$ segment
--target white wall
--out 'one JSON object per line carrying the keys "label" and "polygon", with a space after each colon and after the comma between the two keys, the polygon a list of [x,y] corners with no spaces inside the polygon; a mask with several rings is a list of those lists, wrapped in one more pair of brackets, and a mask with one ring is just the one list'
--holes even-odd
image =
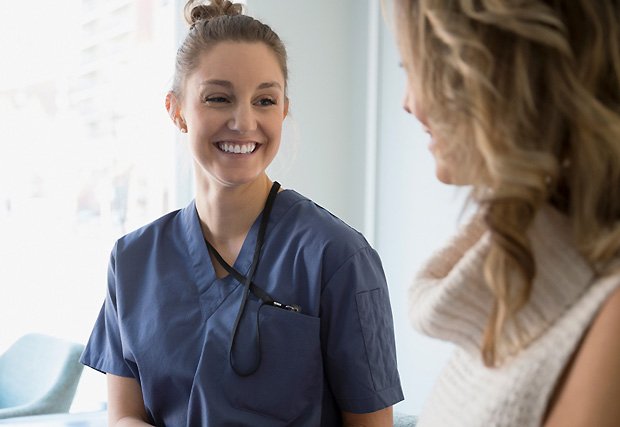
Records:
{"label": "white wall", "polygon": [[[315,1],[247,0],[248,13],[271,26],[280,36],[287,46],[289,58],[289,93],[292,118],[297,128],[299,138],[291,140],[291,132],[286,131],[281,155],[272,171],[272,176],[286,187],[294,189],[317,202],[359,229],[363,224],[364,191],[359,183],[364,181],[364,157],[365,137],[363,123],[365,119],[365,49],[366,1]],[[363,49],[351,49],[357,44]]]}
{"label": "white wall", "polygon": [[434,176],[434,162],[428,148],[429,137],[425,134],[417,121],[403,110],[402,102],[405,79],[404,71],[398,66],[400,59],[391,33],[383,24],[381,34],[379,90],[380,95],[377,172],[378,177],[376,214],[377,218],[376,245],[383,261],[390,289],[395,325],[400,372],[407,399],[398,407],[402,411],[415,414],[420,412],[421,406],[450,350],[450,345],[417,334],[408,324],[407,290],[416,271],[433,250],[437,249],[456,229],[464,200],[463,195],[454,188],[439,183]]}
{"label": "white wall", "polygon": [[[449,345],[420,336],[410,328],[407,318],[407,289],[417,268],[455,229],[464,197],[454,189],[440,184],[434,178],[434,164],[426,147],[427,137],[413,118],[406,114],[401,107],[404,79],[392,35],[380,17],[378,0],[294,0],[247,0],[249,13],[273,27],[287,45],[290,59],[290,98],[299,133],[297,158],[289,161],[288,172],[275,176],[286,186],[294,188],[318,202],[370,237],[382,258],[390,289],[396,331],[399,368],[406,398],[396,409],[402,412],[419,413],[421,406],[449,352]],[[378,58],[377,74],[372,70],[373,54]],[[375,200],[366,211],[365,203]],[[380,26],[373,34],[374,23]],[[377,152],[373,158],[373,143]],[[371,177],[376,169],[376,180]]]}

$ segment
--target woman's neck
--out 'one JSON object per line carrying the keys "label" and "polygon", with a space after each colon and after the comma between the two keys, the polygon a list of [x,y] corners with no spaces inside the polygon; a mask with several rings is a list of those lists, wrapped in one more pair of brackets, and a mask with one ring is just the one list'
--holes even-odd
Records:
{"label": "woman's neck", "polygon": [[263,208],[272,183],[265,174],[250,183],[233,187],[229,187],[212,181],[208,182],[201,180],[197,183],[196,206],[203,233],[206,239],[219,250],[230,255],[230,249],[239,249],[256,218]]}

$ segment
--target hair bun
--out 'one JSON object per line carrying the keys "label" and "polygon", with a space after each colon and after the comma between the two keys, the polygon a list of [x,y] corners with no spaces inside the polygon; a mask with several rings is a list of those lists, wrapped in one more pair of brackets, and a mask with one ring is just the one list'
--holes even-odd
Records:
{"label": "hair bun", "polygon": [[204,4],[199,0],[189,0],[185,6],[184,11],[185,18],[188,23],[193,26],[198,22],[204,20],[209,20],[219,16],[233,16],[242,14],[242,4],[232,2],[228,0],[210,0],[208,4]]}

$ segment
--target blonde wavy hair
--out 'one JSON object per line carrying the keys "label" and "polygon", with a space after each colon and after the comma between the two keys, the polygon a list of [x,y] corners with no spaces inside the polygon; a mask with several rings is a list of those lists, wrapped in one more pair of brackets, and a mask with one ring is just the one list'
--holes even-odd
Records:
{"label": "blonde wavy hair", "polygon": [[[481,163],[465,165],[475,185],[471,196],[479,202],[492,238],[491,249],[485,264],[485,278],[496,299],[481,345],[482,359],[488,367],[497,364],[497,348],[502,342],[505,326],[528,300],[536,268],[526,231],[542,204],[549,203],[570,218],[574,242],[594,267],[601,269],[607,262],[620,255],[620,2],[610,0],[392,0],[399,46],[405,63],[411,65],[413,92],[428,116],[431,124],[455,149],[475,151]],[[449,132],[466,126],[467,132]]]}

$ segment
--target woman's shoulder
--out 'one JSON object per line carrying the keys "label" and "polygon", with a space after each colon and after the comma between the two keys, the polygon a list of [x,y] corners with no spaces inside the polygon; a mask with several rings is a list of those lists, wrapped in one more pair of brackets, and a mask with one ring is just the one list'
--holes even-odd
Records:
{"label": "woman's shoulder", "polygon": [[118,239],[115,246],[117,251],[120,250],[125,251],[135,249],[140,250],[146,247],[152,247],[155,243],[163,238],[174,236],[178,232],[177,228],[181,225],[184,216],[187,216],[189,208],[193,207],[193,203],[183,209],[179,209],[169,212],[154,220],[138,228],[127,233]]}
{"label": "woman's shoulder", "polygon": [[282,202],[277,218],[277,228],[291,236],[303,237],[316,243],[321,243],[328,245],[345,246],[355,250],[370,246],[363,234],[324,207],[293,190],[283,190],[280,195]]}
{"label": "woman's shoulder", "polygon": [[[555,397],[550,407],[546,426],[577,425],[616,426],[620,416],[620,409],[617,404],[617,398],[620,394],[620,336],[619,332],[620,318],[620,273],[613,276],[604,278],[598,282],[605,282],[612,289],[593,319],[555,391]],[[584,396],[583,390],[589,390]]]}
{"label": "woman's shoulder", "polygon": [[294,260],[294,265],[302,265],[320,273],[320,280],[325,284],[332,281],[339,273],[349,278],[362,275],[364,279],[343,281],[349,284],[355,283],[358,288],[363,288],[364,284],[377,286],[385,280],[379,255],[360,232],[320,205],[292,190],[287,190],[280,193],[282,197],[279,206],[274,205],[274,219],[273,228],[267,230],[269,249],[273,249],[281,257],[289,257]]}

